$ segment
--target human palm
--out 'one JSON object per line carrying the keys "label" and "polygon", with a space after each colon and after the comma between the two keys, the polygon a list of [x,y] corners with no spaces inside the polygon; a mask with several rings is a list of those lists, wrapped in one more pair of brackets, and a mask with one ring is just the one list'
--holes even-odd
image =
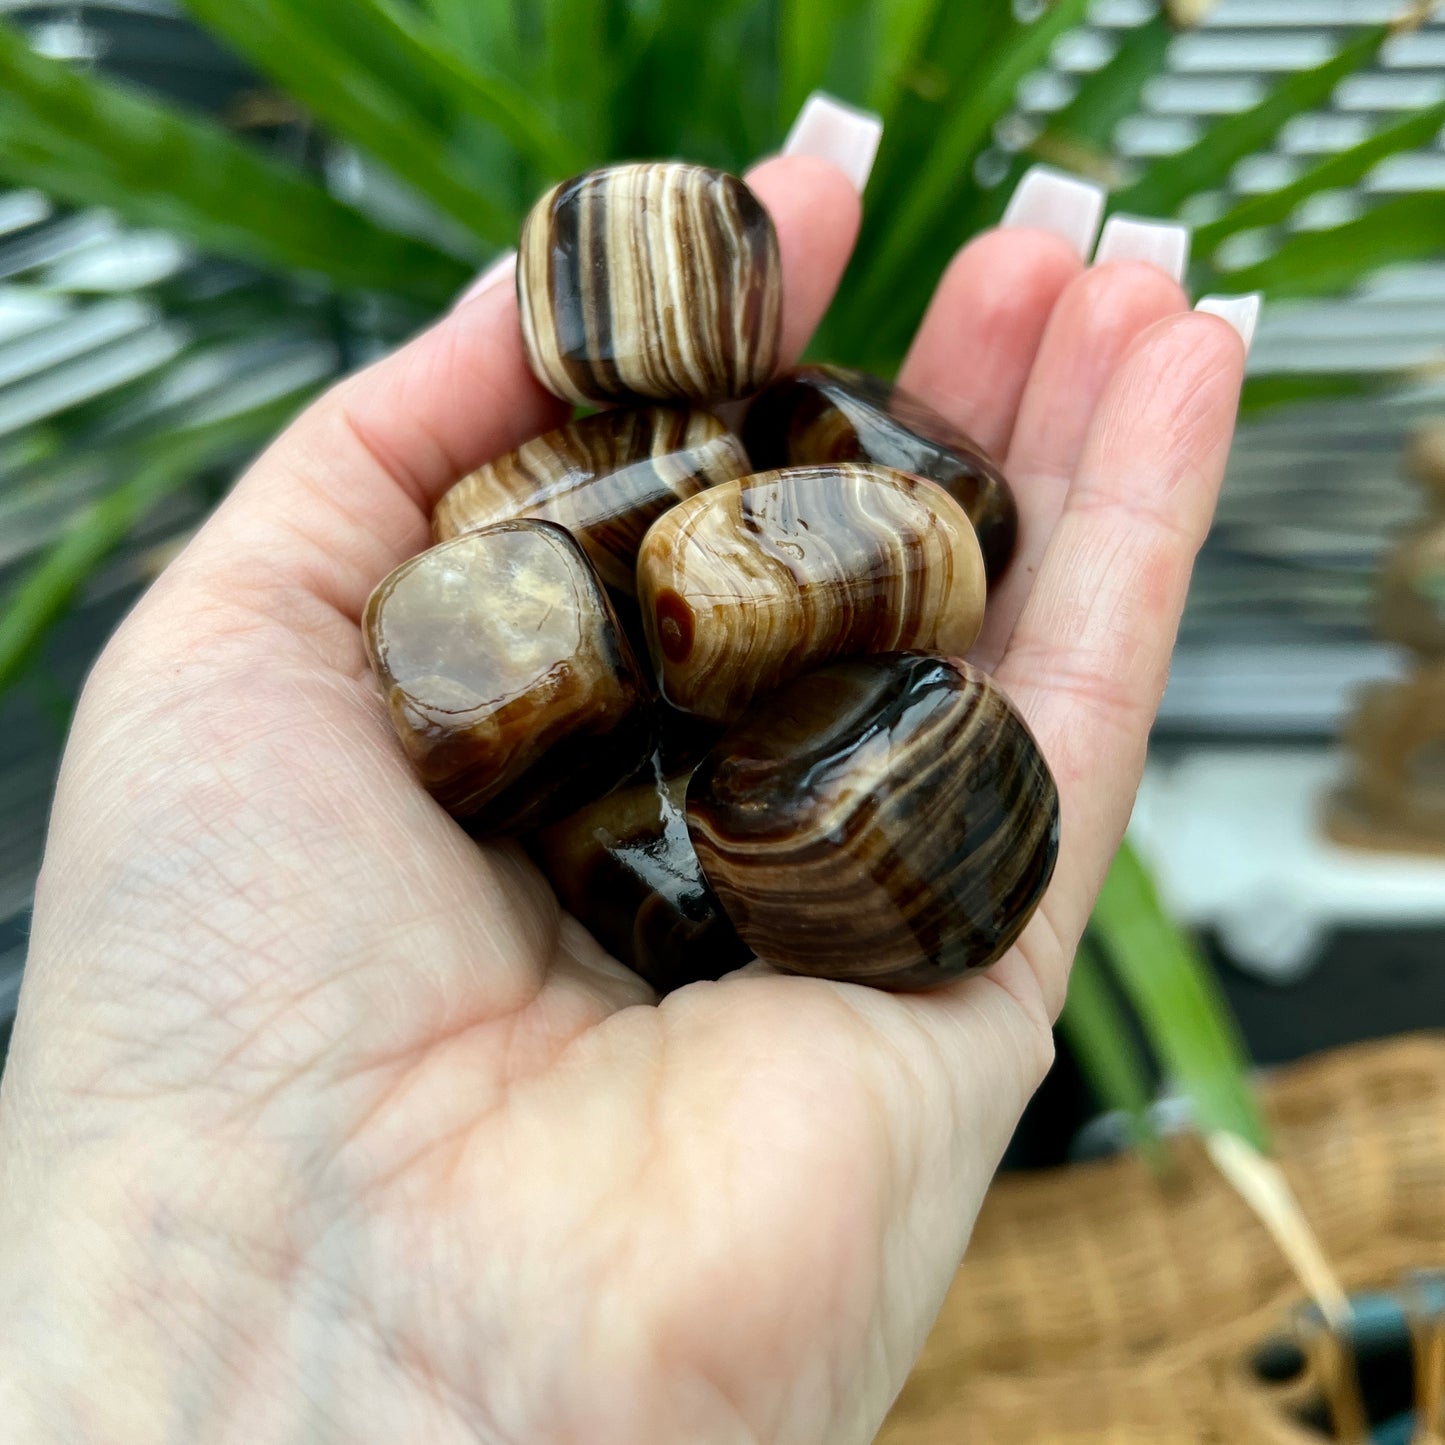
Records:
{"label": "human palm", "polygon": [[[1063,839],[1054,883],[1018,946],[988,974],[911,997],[775,974],[761,964],[658,1000],[559,911],[544,881],[514,846],[473,844],[413,781],[368,674],[357,623],[367,592],[426,540],[429,503],[458,475],[562,417],[525,369],[510,286],[486,288],[401,352],[336,388],[273,445],[122,626],[87,684],[62,771],[15,1044],[0,1104],[0,1314],[21,1346],[0,1360],[0,1406],[26,1441],[347,1442],[862,1442],[872,1437],[941,1300],[1008,1132],[1045,1068],[1072,952],[1129,811],[1194,552],[1208,523],[1228,446],[1245,348],[1220,320],[1190,312],[1176,283],[1143,262],[1086,266],[1056,234],[1012,227],[974,240],[946,274],[900,379],[1007,460],[1023,515],[1020,556],[992,606],[978,653],[1028,718],[1060,785]],[[827,305],[857,231],[858,198],[828,163],[794,156],[761,165],[751,179],[777,221],[786,272],[786,350],[796,355]]]}

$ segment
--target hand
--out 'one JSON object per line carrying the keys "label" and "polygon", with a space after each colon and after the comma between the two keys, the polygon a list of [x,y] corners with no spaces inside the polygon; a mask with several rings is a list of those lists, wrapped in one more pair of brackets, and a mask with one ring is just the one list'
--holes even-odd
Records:
{"label": "hand", "polygon": [[[1061,787],[1062,845],[1052,889],[1016,949],[990,973],[917,997],[771,974],[760,967],[656,1001],[566,916],[516,847],[475,847],[411,777],[366,666],[356,621],[374,583],[427,542],[429,504],[457,475],[560,420],[562,410],[527,374],[510,285],[488,286],[400,352],[335,388],[277,440],[127,620],[97,664],[79,707],[58,791],[0,1122],[0,1413],[25,1442],[503,1442],[649,1445],[653,1442],[862,1442],[870,1439],[924,1339],[1012,1125],[1046,1068],[1071,956],[1131,807],[1195,552],[1208,526],[1229,443],[1245,346],[1220,318],[1191,312],[1173,279],[1141,261],[1086,266],[1061,236],[1017,225],[976,238],[950,265],[900,378],[1007,461],[1023,515],[1021,550],[979,650],[1029,720]],[[795,156],[765,162],[750,178],[777,221],[787,276],[786,351],[798,354],[840,278],[860,216],[853,187],[827,162]]]}

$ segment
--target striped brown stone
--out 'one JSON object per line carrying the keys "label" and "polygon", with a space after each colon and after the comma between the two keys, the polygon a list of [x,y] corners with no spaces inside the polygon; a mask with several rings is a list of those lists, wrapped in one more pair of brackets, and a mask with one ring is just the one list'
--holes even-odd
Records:
{"label": "striped brown stone", "polygon": [[517,284],[523,334],[531,367],[545,387],[578,404],[643,399],[705,402],[748,395],[764,384],[776,368],[781,334],[781,269],[776,234],[766,210],[742,181],[721,171],[681,162],[618,164],[589,172],[553,187],[537,202],[525,221],[519,246]]}
{"label": "striped brown stone", "polygon": [[807,675],[762,701],[725,733],[691,777],[686,805],[690,833],[705,875],[744,941],[765,961],[784,971],[901,990],[928,988],[994,963],[1019,935],[1047,888],[1058,850],[1059,813],[1056,785],[1026,725],[992,680],[963,661],[914,652],[838,662]]}
{"label": "striped brown stone", "polygon": [[561,903],[611,954],[663,993],[693,982],[716,979],[748,962],[752,954],[738,937],[705,879],[688,835],[683,804],[690,770],[668,776],[647,766],[630,784],[542,831],[531,844]]}
{"label": "striped brown stone", "polygon": [[605,583],[626,595],[634,593],[637,550],[649,525],[668,508],[713,484],[747,474],[751,468],[740,441],[716,418],[705,411],[649,407],[612,409],[557,428],[492,461],[455,484],[438,502],[433,515],[433,533],[438,542],[500,521],[521,517],[538,517],[566,527],[577,538]]}
{"label": "striped brown stone", "polygon": [[437,800],[475,834],[521,831],[561,818],[606,792],[634,772],[652,750],[646,688],[598,578],[574,538],[551,522],[524,520],[501,523],[438,545],[398,567],[373,592],[362,619],[366,647],[398,735],[422,781]]}
{"label": "striped brown stone", "polygon": [[842,656],[917,648],[963,654],[975,639],[982,620],[986,586],[983,562],[971,524],[959,504],[934,483],[881,467],[849,465],[764,472],[719,485],[678,505],[657,521],[644,539],[638,562],[638,597],[648,644],[666,700],[677,708],[718,722],[736,718],[750,701],[808,668]]}
{"label": "striped brown stone", "polygon": [[984,449],[920,399],[871,375],[840,366],[816,364],[800,367],[776,379],[751,403],[743,436],[754,465],[760,469],[859,461],[889,466],[936,481],[961,503],[975,526],[991,583],[1003,574],[1014,551],[1018,518],[1011,490],[1001,470]]}

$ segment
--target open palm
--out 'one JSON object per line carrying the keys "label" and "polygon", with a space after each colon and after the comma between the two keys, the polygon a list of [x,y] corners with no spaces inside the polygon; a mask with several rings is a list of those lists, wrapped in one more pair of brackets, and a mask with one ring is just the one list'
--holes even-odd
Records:
{"label": "open palm", "polygon": [[[274,444],[124,624],[88,682],[64,763],[0,1124],[0,1317],[9,1322],[0,1404],[26,1441],[465,1442],[860,1442],[871,1438],[923,1340],[1011,1126],[1046,1066],[1070,959],[1131,805],[1193,558],[1209,521],[1229,442],[1245,347],[1220,319],[1191,312],[1176,282],[1142,261],[1086,265],[1058,234],[1015,226],[978,237],[949,268],[900,380],[1007,460],[1023,516],[1020,557],[992,607],[978,654],[1027,716],[1061,787],[1062,845],[1055,882],[1017,949],[988,974],[916,997],[776,975],[761,966],[657,1000],[558,909],[543,880],[514,847],[476,847],[410,776],[364,661],[357,619],[374,583],[426,543],[430,502],[463,471],[559,421],[561,408],[527,374],[510,286],[487,287],[402,351],[332,391]],[[764,163],[750,177],[778,224],[786,273],[786,351],[798,353],[832,296],[858,225],[858,199],[840,170],[794,155]]]}

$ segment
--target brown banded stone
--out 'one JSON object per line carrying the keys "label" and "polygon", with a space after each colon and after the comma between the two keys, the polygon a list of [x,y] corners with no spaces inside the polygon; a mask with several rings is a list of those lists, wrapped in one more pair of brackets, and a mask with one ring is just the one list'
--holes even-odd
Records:
{"label": "brown banded stone", "polygon": [[433,516],[433,534],[438,542],[504,520],[533,516],[565,526],[578,540],[607,586],[629,595],[635,591],[636,552],[649,525],[668,508],[711,485],[747,474],[752,469],[740,441],[715,417],[704,411],[650,407],[613,409],[559,427],[482,466],[449,489],[437,503]]}
{"label": "brown banded stone", "polygon": [[520,520],[495,525],[442,543],[401,565],[376,588],[362,619],[366,646],[398,736],[427,789],[472,832],[487,834],[530,829],[566,815],[611,789],[636,770],[652,749],[646,685],[618,626],[603,587],[575,540],[562,528],[546,521]]}
{"label": "brown banded stone", "polygon": [[901,990],[932,987],[995,962],[1017,938],[1047,888],[1057,855],[1059,818],[1056,784],[1027,726],[989,677],[959,660],[913,652],[840,661],[805,676],[758,703],[725,734],[692,775],[686,801],[688,826],[703,871],[744,941],[765,961],[784,971]]}
{"label": "brown banded stone", "polygon": [[675,707],[713,721],[731,721],[756,697],[835,657],[916,648],[964,654],[979,632],[986,588],[982,557],[971,525],[959,504],[936,484],[880,466],[845,465],[765,472],[719,485],[678,505],[653,524],[638,555],[638,597],[647,639],[664,697]]}
{"label": "brown banded stone", "polygon": [[705,879],[688,835],[684,811],[687,770],[667,777],[646,768],[629,784],[538,834],[531,846],[562,903],[614,957],[634,970],[661,994],[696,981],[716,979],[748,962],[752,953],[738,937]]}
{"label": "brown banded stone", "polygon": [[594,170],[553,187],[537,202],[524,223],[519,248],[517,284],[523,334],[530,364],[538,379],[557,395],[579,404],[643,399],[705,402],[748,395],[766,382],[776,368],[781,336],[781,264],[772,219],[743,181],[704,166],[667,162],[614,165]]}
{"label": "brown banded stone", "polygon": [[941,485],[962,505],[975,527],[991,583],[1003,574],[1012,555],[1017,536],[1017,514],[1011,490],[1001,470],[983,448],[918,398],[867,373],[839,366],[817,364],[800,367],[774,380],[750,405],[743,436],[754,466],[761,469],[849,462],[876,463],[927,478]]}

